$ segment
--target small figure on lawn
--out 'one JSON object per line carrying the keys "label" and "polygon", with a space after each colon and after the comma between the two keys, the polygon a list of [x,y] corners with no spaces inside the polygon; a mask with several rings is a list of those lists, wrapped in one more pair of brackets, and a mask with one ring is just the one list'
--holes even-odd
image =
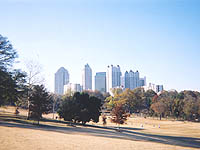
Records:
{"label": "small figure on lawn", "polygon": [[107,117],[104,115],[102,116],[103,126],[105,126],[107,122],[106,123]]}
{"label": "small figure on lawn", "polygon": [[19,110],[18,109],[20,108],[17,107],[15,111],[15,115],[18,115],[19,114]]}

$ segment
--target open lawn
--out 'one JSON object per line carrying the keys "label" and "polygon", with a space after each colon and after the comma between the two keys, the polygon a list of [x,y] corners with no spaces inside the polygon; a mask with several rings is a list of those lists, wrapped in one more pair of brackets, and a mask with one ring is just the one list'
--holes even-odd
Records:
{"label": "open lawn", "polygon": [[166,150],[170,149],[177,150],[185,150],[200,149],[200,123],[187,122],[177,121],[160,120],[149,118],[143,119],[145,118],[134,116],[128,119],[127,124],[120,126],[122,132],[118,132],[114,129],[118,126],[109,121],[109,119],[107,120],[108,124],[104,127],[101,122],[97,123],[90,123],[85,126],[80,125],[72,126],[67,122],[56,120],[52,120],[52,114],[46,115],[44,120],[40,122],[40,126],[33,125],[34,121],[27,121],[25,116],[27,112],[21,109],[19,117],[13,114],[14,108],[10,107],[8,108],[0,108],[0,150],[24,150],[72,150],[76,149],[99,150],[101,149],[106,150],[108,149],[113,150],[119,149],[130,150],[142,150],[146,149],[151,150]]}

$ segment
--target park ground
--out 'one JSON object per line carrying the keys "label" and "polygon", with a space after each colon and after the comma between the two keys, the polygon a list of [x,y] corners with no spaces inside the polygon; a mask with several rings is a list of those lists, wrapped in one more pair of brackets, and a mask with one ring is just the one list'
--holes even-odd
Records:
{"label": "park ground", "polygon": [[198,123],[183,121],[168,120],[164,119],[160,121],[156,118],[146,118],[135,116],[130,117],[125,125],[121,125],[121,132],[116,131],[117,124],[111,123],[108,118],[106,127],[102,125],[101,118],[99,123],[89,123],[85,126],[79,125],[71,125],[67,122],[52,119],[52,114],[44,116],[47,119],[42,120],[39,126],[33,121],[27,121],[26,116],[27,112],[24,110],[20,110],[20,114],[18,116],[14,115],[15,107],[0,107],[0,149],[3,150],[74,150],[121,150],[160,150],[189,150],[200,149],[200,123]]}

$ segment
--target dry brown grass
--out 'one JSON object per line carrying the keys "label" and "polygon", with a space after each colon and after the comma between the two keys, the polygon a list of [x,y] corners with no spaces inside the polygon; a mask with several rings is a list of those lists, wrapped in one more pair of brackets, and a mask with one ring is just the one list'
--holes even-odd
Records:
{"label": "dry brown grass", "polygon": [[[10,108],[0,108],[0,150],[9,150],[13,149],[18,150],[33,150],[38,149],[43,150],[62,150],[67,149],[71,150],[76,149],[84,149],[91,150],[89,149],[99,150],[101,149],[105,150],[109,149],[111,150],[115,149],[138,150],[142,150],[146,149],[151,150],[166,150],[170,149],[179,150],[183,150],[200,149],[200,124],[198,123],[188,122],[160,120],[149,118],[145,119],[140,117],[129,118],[126,125],[121,126],[123,132],[117,132],[113,129],[116,125],[107,120],[106,128],[104,128],[100,118],[100,122],[96,124],[94,123],[88,123],[95,126],[85,127],[78,125],[76,127],[68,126],[62,122],[48,121],[41,121],[41,126],[32,125],[29,121],[27,121],[22,118],[16,118],[13,114],[15,108],[8,107]],[[28,113],[24,110],[20,110],[20,115],[25,115]],[[44,116],[47,118],[52,118],[52,114]]]}

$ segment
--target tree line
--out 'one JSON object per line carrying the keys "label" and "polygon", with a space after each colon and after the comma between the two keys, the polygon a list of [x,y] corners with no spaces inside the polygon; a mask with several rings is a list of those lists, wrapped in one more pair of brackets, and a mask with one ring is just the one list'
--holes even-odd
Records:
{"label": "tree line", "polygon": [[156,116],[160,117],[160,119],[163,117],[167,118],[169,117],[181,120],[198,121],[200,121],[200,93],[196,91],[189,91],[187,90],[179,92],[175,91],[176,90],[170,91],[163,91],[159,93],[156,93],[152,90],[145,91],[143,88],[138,88],[133,90],[127,89],[124,92],[120,89],[116,89],[113,91],[114,95],[112,96],[107,97],[105,101],[106,101],[105,106],[106,104],[107,109],[112,110],[116,105],[120,104],[124,105],[125,108],[127,112],[132,113],[142,113],[147,116]]}

